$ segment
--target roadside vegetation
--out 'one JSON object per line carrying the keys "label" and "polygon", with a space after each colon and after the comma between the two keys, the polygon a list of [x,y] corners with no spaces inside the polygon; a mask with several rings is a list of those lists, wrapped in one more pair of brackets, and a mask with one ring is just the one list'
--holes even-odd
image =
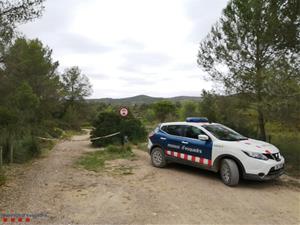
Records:
{"label": "roadside vegetation", "polygon": [[[92,142],[93,146],[102,147],[112,144],[120,145],[126,142],[137,143],[141,141],[144,141],[147,133],[142,122],[138,119],[130,112],[129,112],[128,116],[122,118],[119,114],[118,108],[113,108],[106,106],[103,111],[100,109],[92,123],[93,127],[91,134]],[[120,132],[118,134],[108,138],[94,139],[92,138],[96,138]]]}
{"label": "roadside vegetation", "polygon": [[278,147],[285,158],[287,163],[286,166],[286,171],[288,175],[294,176],[298,178],[300,178],[300,136],[299,132],[288,132],[289,131],[282,133],[283,132],[278,132],[271,136],[271,143],[272,143]]}
{"label": "roadside vegetation", "polygon": [[[5,1],[0,3],[0,99],[0,146],[3,151],[2,157],[4,164],[13,163],[24,163],[42,154],[42,152],[53,147],[53,143],[52,139],[64,138],[70,132],[64,132],[72,130],[79,131],[82,124],[87,122],[88,115],[88,106],[84,99],[91,94],[91,86],[87,77],[75,66],[67,69],[62,73],[59,72],[59,62],[52,58],[52,50],[38,39],[30,40],[25,38],[16,30],[19,24],[29,22],[40,17],[43,12],[43,0],[26,0],[21,1]],[[4,180],[4,172],[1,172],[0,180]]]}

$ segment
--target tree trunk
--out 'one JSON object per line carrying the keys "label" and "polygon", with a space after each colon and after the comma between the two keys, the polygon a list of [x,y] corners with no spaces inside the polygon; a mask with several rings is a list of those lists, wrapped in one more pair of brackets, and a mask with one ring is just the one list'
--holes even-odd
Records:
{"label": "tree trunk", "polygon": [[258,109],[258,116],[259,132],[259,138],[264,141],[266,141],[266,137],[265,124],[264,115],[262,111],[263,110]]}
{"label": "tree trunk", "polygon": [[[260,41],[261,39],[261,30],[259,26],[257,31],[255,31],[256,41],[255,65],[256,70],[255,79],[255,85],[256,95],[258,106],[257,105],[259,131],[259,138],[264,141],[266,141],[266,137],[265,124],[264,114],[262,108],[263,96],[262,92],[263,88],[263,84],[262,69],[263,68],[261,60],[262,58],[262,53]],[[261,16],[259,13],[257,20],[260,22],[261,18]]]}

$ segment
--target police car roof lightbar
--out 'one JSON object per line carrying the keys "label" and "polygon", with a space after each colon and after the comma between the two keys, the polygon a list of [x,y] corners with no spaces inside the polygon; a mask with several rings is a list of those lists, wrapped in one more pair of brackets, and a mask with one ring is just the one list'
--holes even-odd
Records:
{"label": "police car roof lightbar", "polygon": [[186,122],[200,122],[198,123],[203,122],[209,122],[209,120],[205,117],[188,117],[187,119],[186,117]]}

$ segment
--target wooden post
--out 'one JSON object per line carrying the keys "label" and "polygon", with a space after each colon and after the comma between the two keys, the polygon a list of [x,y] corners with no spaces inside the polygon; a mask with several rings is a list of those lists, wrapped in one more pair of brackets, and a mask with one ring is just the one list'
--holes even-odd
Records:
{"label": "wooden post", "polygon": [[10,148],[10,163],[13,163],[13,146],[11,143]]}
{"label": "wooden post", "polygon": [[3,148],[0,146],[0,168],[1,168],[3,164],[3,160],[2,156],[3,152]]}

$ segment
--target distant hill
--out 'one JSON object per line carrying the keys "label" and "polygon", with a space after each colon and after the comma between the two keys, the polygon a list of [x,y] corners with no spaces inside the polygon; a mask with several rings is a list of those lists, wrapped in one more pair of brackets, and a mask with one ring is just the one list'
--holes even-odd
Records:
{"label": "distant hill", "polygon": [[181,102],[190,100],[191,101],[198,101],[202,98],[198,97],[188,96],[180,96],[168,98],[156,97],[152,97],[145,95],[140,95],[132,97],[115,99],[111,98],[90,99],[86,100],[93,103],[97,102],[98,103],[103,103],[115,105],[132,105],[137,104],[135,105],[146,104],[150,104],[159,101],[164,100],[168,100],[174,102]]}

